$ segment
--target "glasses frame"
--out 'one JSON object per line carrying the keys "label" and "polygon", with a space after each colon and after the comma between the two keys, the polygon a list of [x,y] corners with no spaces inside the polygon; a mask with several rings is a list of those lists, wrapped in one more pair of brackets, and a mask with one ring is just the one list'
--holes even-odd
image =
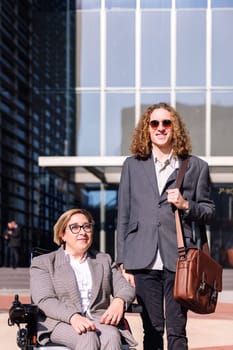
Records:
{"label": "glasses frame", "polygon": [[[93,223],[86,223],[82,225],[81,225],[74,223],[69,225],[68,224],[69,229],[71,232],[71,233],[75,235],[80,233],[81,229],[83,229],[85,233],[92,233],[93,231],[93,225],[94,227]],[[78,227],[79,228],[78,232],[73,232],[73,227],[74,225]],[[86,227],[88,226],[91,228],[87,230]]]}
{"label": "glasses frame", "polygon": [[149,124],[150,124],[151,128],[155,130],[159,127],[160,123],[161,123],[163,127],[167,129],[172,127],[172,120],[168,119],[161,120],[161,121],[154,119],[155,120],[151,120]]}

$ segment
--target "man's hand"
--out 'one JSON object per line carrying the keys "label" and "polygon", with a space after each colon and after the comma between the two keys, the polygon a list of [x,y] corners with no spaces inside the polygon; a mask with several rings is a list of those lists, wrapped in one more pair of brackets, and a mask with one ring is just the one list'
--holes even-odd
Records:
{"label": "man's hand", "polygon": [[135,282],[134,275],[127,272],[125,270],[123,266],[123,265],[122,263],[119,267],[122,273],[125,278],[130,284],[132,286],[135,288]]}
{"label": "man's hand", "polygon": [[167,192],[167,199],[168,203],[170,203],[174,205],[179,209],[184,210],[184,211],[189,209],[189,204],[187,200],[183,198],[183,197],[180,192],[178,188],[174,188],[176,189],[169,189],[165,192]]}
{"label": "man's hand", "polygon": [[95,323],[86,317],[79,314],[75,314],[71,317],[70,322],[71,324],[78,334],[86,333],[88,331],[95,331],[96,329]]}
{"label": "man's hand", "polygon": [[100,320],[100,323],[113,325],[117,325],[119,323],[123,316],[124,310],[124,300],[116,297],[117,298],[114,298],[111,304],[102,316]]}

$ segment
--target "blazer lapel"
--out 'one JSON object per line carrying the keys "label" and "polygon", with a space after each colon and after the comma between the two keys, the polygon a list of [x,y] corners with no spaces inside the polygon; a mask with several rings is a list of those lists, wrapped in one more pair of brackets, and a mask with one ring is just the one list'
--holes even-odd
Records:
{"label": "blazer lapel", "polygon": [[151,183],[152,190],[155,192],[156,196],[159,196],[159,194],[157,180],[155,170],[155,165],[153,155],[152,153],[151,155],[147,160],[143,161],[142,162],[145,172],[149,182]]}
{"label": "blazer lapel", "polygon": [[65,289],[67,289],[72,300],[77,306],[78,304],[78,308],[81,309],[81,298],[78,286],[76,279],[75,274],[70,264],[69,259],[69,258],[65,253],[62,247],[57,251],[56,265],[57,275],[58,280],[59,278],[63,280],[60,281],[62,282]]}
{"label": "blazer lapel", "polygon": [[92,277],[92,290],[90,302],[90,309],[91,307],[95,301],[101,288],[101,282],[103,278],[103,269],[101,264],[97,263],[96,259],[94,259],[90,257],[88,257],[88,262],[90,269]]}

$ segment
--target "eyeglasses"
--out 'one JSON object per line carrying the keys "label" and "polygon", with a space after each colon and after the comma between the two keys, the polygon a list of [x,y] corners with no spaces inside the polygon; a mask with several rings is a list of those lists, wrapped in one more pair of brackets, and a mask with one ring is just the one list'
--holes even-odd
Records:
{"label": "eyeglasses", "polygon": [[173,122],[169,119],[165,119],[161,121],[156,120],[152,120],[150,121],[150,125],[153,129],[157,129],[158,128],[160,123],[162,123],[162,126],[167,129],[171,127],[172,123]]}
{"label": "eyeglasses", "polygon": [[91,223],[86,223],[83,225],[79,225],[75,223],[73,224],[71,224],[68,226],[70,230],[73,234],[78,234],[81,230],[82,229],[87,233],[88,233],[92,232],[93,226],[93,224]]}

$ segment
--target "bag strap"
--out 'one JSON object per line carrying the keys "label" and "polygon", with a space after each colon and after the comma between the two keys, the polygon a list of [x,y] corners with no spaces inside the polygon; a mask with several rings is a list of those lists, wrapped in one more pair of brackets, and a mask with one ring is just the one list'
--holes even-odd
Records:
{"label": "bag strap", "polygon": [[[181,224],[179,212],[178,208],[176,208],[175,211],[175,217],[176,229],[177,237],[178,253],[179,257],[185,257],[185,251],[184,242]],[[183,181],[184,175],[186,171],[188,164],[188,158],[185,158],[182,162],[180,167],[178,173],[175,185],[175,189],[176,188],[180,189],[181,186]]]}
{"label": "bag strap", "polygon": [[[183,234],[181,224],[180,216],[178,208],[176,208],[175,211],[175,219],[177,236],[178,254],[179,258],[181,257],[185,257],[186,253],[185,251]],[[177,177],[175,185],[179,190],[181,186],[183,181],[184,175],[188,166],[188,157],[182,161]],[[206,254],[210,255],[210,253],[207,236],[206,233],[206,229],[205,225],[199,225],[201,240],[202,245],[202,249]]]}

